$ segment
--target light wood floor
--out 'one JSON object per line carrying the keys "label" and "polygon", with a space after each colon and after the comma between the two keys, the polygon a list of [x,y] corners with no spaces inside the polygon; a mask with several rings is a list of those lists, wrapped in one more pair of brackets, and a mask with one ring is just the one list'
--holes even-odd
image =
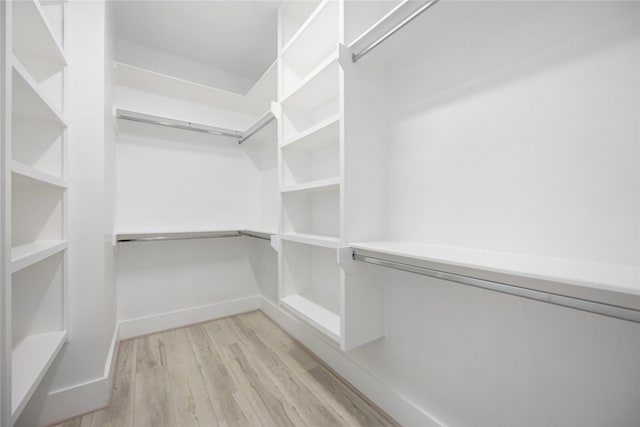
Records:
{"label": "light wood floor", "polygon": [[67,427],[121,426],[396,426],[395,422],[363,399],[262,313],[258,311],[121,342],[111,404],[108,408],[74,419],[59,425]]}

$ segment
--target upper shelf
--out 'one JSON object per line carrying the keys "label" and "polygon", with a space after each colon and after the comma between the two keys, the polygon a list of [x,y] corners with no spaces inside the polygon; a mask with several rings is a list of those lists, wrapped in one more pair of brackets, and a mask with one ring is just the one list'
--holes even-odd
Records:
{"label": "upper shelf", "polygon": [[27,71],[17,59],[13,57],[13,84],[14,114],[25,117],[30,117],[45,121],[58,122],[61,126],[66,127],[66,123],[62,115],[47,98]]}
{"label": "upper shelf", "polygon": [[284,76],[288,80],[294,76],[301,78],[310,72],[316,65],[333,52],[337,51],[339,39],[339,1],[326,1],[318,8],[285,48],[281,54]]}
{"label": "upper shelf", "polygon": [[160,73],[127,64],[115,62],[116,80],[119,85],[171,97],[188,100],[197,103],[216,106],[237,111],[249,112],[250,108],[249,101],[244,95],[234,93]]}
{"label": "upper shelf", "polygon": [[284,149],[311,150],[316,150],[327,146],[333,144],[339,131],[339,115],[335,114],[323,121],[312,126],[304,131],[285,141],[280,147]]}
{"label": "upper shelf", "polygon": [[380,241],[374,242],[356,243],[349,245],[361,252],[374,256],[382,254],[407,264],[417,261],[426,267],[458,274],[485,279],[541,291],[600,302],[638,310],[640,306],[640,276],[638,267],[604,264],[573,260],[454,247],[430,245],[401,241]]}
{"label": "upper shelf", "polygon": [[49,60],[58,63],[62,66],[68,65],[63,50],[55,38],[53,32],[40,4],[37,0],[23,0],[12,2],[13,12],[13,45],[14,53],[20,55],[27,55]]}
{"label": "upper shelf", "polygon": [[292,90],[282,101],[282,105],[284,109],[293,108],[303,110],[312,110],[326,105],[337,98],[339,90],[339,65],[337,60],[337,56],[332,56],[325,61],[310,75],[301,82],[299,86]]}
{"label": "upper shelf", "polygon": [[302,26],[316,9],[321,2],[320,0],[309,0],[305,1],[288,1],[282,3],[279,12],[279,19],[281,26],[281,38],[279,46],[279,51],[281,51],[284,46],[288,45],[290,41],[298,32]]}

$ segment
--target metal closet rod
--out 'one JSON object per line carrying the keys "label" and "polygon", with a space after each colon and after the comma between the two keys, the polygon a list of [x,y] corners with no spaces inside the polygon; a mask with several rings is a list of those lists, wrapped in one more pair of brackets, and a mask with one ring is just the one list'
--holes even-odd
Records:
{"label": "metal closet rod", "polygon": [[147,124],[158,125],[166,127],[197,132],[228,137],[236,138],[238,139],[242,138],[242,134],[238,132],[226,132],[222,130],[217,130],[194,127],[193,126],[177,124],[159,120],[155,120],[136,117],[118,113],[116,118],[120,119],[143,123]]}
{"label": "metal closet rod", "polygon": [[170,241],[175,240],[209,239],[214,238],[239,237],[244,236],[270,241],[270,234],[254,232],[246,230],[230,231],[204,232],[167,233],[163,235],[161,234],[154,235],[136,234],[125,234],[117,236],[116,240],[118,243],[137,242]]}
{"label": "metal closet rod", "polygon": [[238,143],[241,144],[250,138],[261,130],[273,121],[275,120],[275,116],[270,112],[261,118],[251,127],[247,130],[241,138]]}
{"label": "metal closet rod", "polygon": [[191,122],[185,122],[186,124],[173,123],[166,120],[157,120],[133,116],[124,113],[118,112],[116,118],[142,123],[156,125],[178,129],[234,138],[239,140],[239,144],[241,144],[260,131],[276,118],[270,111],[264,115],[245,132],[232,130],[227,130],[210,126],[206,128],[194,126]]}
{"label": "metal closet rod", "polygon": [[353,54],[352,55],[352,62],[356,62],[384,41],[417,17],[439,1],[440,0],[432,0],[419,8],[406,18],[387,32],[358,52]]}
{"label": "metal closet rod", "polygon": [[640,311],[632,309],[609,304],[535,290],[498,282],[436,270],[424,267],[357,254],[354,249],[352,256],[354,260],[380,266],[408,272],[449,281],[465,285],[507,294],[592,313],[633,322],[640,323]]}

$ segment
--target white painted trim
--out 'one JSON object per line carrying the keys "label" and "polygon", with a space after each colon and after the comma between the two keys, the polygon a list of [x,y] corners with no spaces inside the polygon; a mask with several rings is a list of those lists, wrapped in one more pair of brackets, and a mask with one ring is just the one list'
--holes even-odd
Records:
{"label": "white painted trim", "polygon": [[114,329],[112,340],[106,360],[105,365],[104,376],[108,381],[109,399],[109,403],[115,377],[117,357],[119,350],[120,337],[119,329],[119,325],[117,322]]}
{"label": "white painted trim", "polygon": [[32,400],[39,400],[34,404],[38,409],[38,413],[27,413],[31,404],[29,404],[19,420],[24,425],[50,425],[77,415],[84,414],[109,405],[115,372],[115,363],[117,359],[117,353],[119,346],[119,324],[114,329],[110,347],[106,358],[103,377],[95,379],[68,387],[52,391],[48,395],[34,396]]}
{"label": "white painted trim", "polygon": [[121,340],[189,325],[202,322],[255,310],[260,309],[262,297],[259,295],[252,296],[218,303],[199,306],[132,319],[120,320],[119,325],[120,332],[119,339]]}
{"label": "white painted trim", "polygon": [[298,340],[363,394],[402,425],[439,426],[445,426],[442,422],[412,402],[402,394],[356,363],[351,359],[333,343],[333,345],[307,325],[300,321],[278,306],[265,298],[261,298],[260,309],[283,329]]}

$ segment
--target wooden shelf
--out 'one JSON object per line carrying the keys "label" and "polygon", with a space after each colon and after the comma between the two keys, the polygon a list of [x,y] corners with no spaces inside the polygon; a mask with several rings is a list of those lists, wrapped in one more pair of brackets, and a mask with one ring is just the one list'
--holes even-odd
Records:
{"label": "wooden shelf", "polygon": [[64,189],[68,188],[66,182],[62,179],[49,174],[42,171],[38,169],[24,164],[15,160],[13,160],[11,164],[12,169],[12,173],[14,173],[33,180],[46,184],[58,187]]}
{"label": "wooden shelf", "polygon": [[301,295],[292,295],[281,299],[281,303],[290,310],[320,331],[337,342],[341,342],[340,335],[340,316],[337,314],[317,304],[311,300]]}
{"label": "wooden shelf", "polygon": [[68,65],[63,50],[53,34],[53,32],[39,2],[35,0],[22,0],[13,2],[14,28],[13,40],[14,46],[13,51],[21,54],[25,53],[31,56],[58,62],[62,67]]}
{"label": "wooden shelf", "polygon": [[29,336],[22,340],[12,351],[12,423],[16,420],[24,408],[29,399],[33,394],[48,369],[60,351],[66,341],[67,331],[56,331],[53,332]]}
{"label": "wooden shelf", "polygon": [[281,146],[282,149],[313,150],[324,148],[334,142],[331,138],[332,135],[338,131],[340,115],[335,114],[303,131],[297,135],[285,141]]}
{"label": "wooden shelf", "polygon": [[320,236],[318,235],[299,233],[286,233],[279,236],[283,240],[306,244],[310,245],[323,247],[333,249],[337,249],[340,245],[340,239],[335,237]]}
{"label": "wooden shelf", "polygon": [[338,187],[340,184],[340,177],[334,177],[332,178],[318,180],[301,184],[294,185],[282,188],[280,193],[304,192],[315,191],[329,189],[333,187]]}
{"label": "wooden shelf", "polygon": [[462,274],[547,292],[606,303],[634,309],[640,308],[640,271],[638,267],[604,264],[564,259],[453,247],[422,244],[413,242],[395,241],[352,243],[350,246],[374,257],[378,254],[390,255],[401,262],[409,263],[416,261],[430,267],[458,274]]}
{"label": "wooden shelf", "polygon": [[63,240],[52,240],[50,241],[37,241],[13,247],[11,250],[11,272],[14,273],[18,271],[43,260],[60,252],[64,251],[67,247],[67,242]]}
{"label": "wooden shelf", "polygon": [[18,60],[13,57],[13,113],[20,116],[59,123],[63,127],[67,126],[65,121],[62,115],[55,106],[51,103],[40,89],[38,85]]}

